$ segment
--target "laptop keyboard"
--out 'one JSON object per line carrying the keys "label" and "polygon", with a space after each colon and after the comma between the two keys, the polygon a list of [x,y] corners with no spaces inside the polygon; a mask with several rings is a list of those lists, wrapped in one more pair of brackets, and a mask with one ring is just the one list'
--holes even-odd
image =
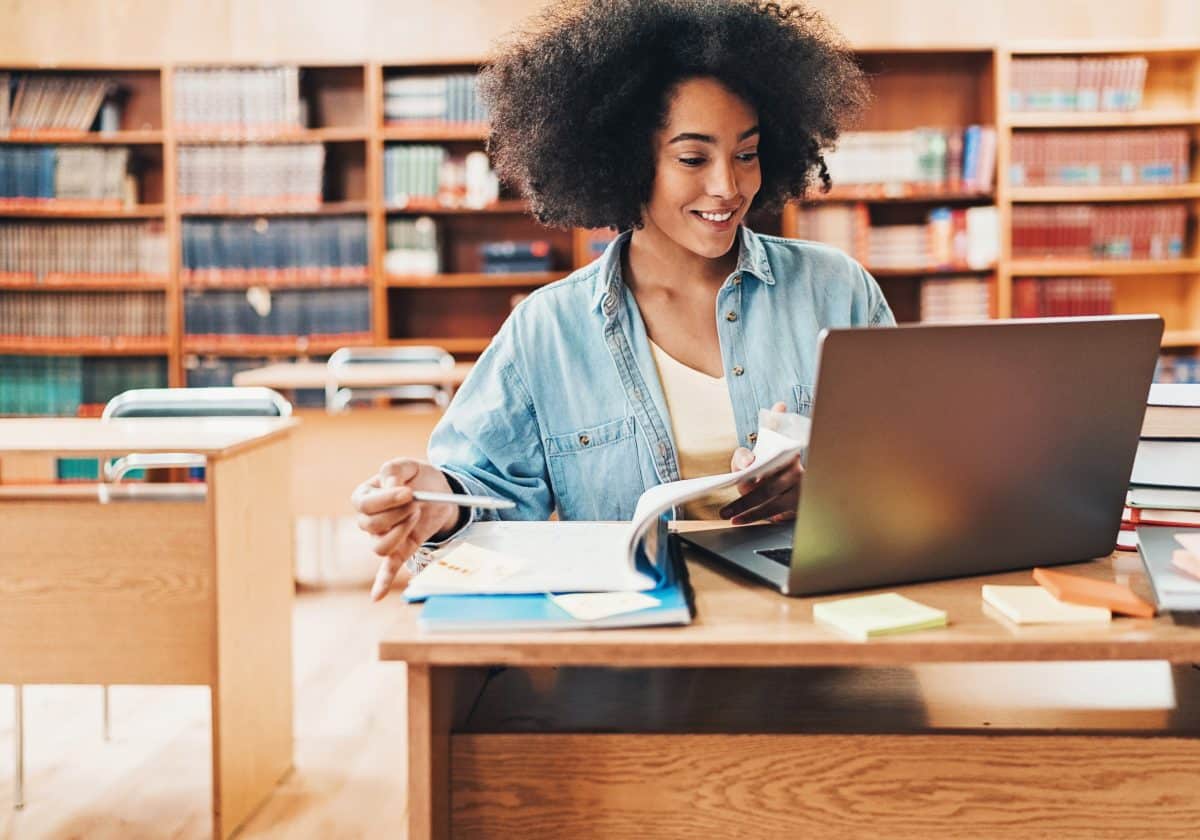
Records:
{"label": "laptop keyboard", "polygon": [[755,553],[763,556],[781,565],[788,566],[790,565],[792,554],[792,546],[779,548],[756,550]]}

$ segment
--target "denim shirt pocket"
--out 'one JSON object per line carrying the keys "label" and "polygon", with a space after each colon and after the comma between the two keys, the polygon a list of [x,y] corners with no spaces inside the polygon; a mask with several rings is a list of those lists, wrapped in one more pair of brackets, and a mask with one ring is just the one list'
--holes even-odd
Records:
{"label": "denim shirt pocket", "polygon": [[564,519],[609,520],[631,519],[638,498],[645,489],[639,462],[635,419],[630,416],[590,426],[570,433],[548,436],[545,443],[549,471],[560,517]]}
{"label": "denim shirt pocket", "polygon": [[794,405],[790,408],[797,413],[807,417],[811,417],[813,404],[813,391],[810,385],[795,384],[793,387]]}

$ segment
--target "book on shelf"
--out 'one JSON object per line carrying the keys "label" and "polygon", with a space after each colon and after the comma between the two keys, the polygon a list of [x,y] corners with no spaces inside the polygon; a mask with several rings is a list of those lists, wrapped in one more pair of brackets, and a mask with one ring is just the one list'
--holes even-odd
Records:
{"label": "book on shelf", "polygon": [[397,76],[386,79],[383,84],[384,116],[386,124],[435,128],[450,125],[485,126],[489,119],[488,109],[478,97],[476,73],[455,73],[451,74]]}
{"label": "book on shelf", "polygon": [[95,125],[105,103],[115,92],[118,86],[114,79],[104,76],[80,74],[51,74],[38,72],[32,73],[0,74],[0,134],[7,133],[17,136],[57,131],[74,132],[87,132]]}
{"label": "book on shelf", "polygon": [[371,329],[371,291],[364,287],[270,290],[254,286],[246,291],[218,290],[186,291],[184,297],[184,321],[185,345],[189,339],[232,346],[242,343],[252,349],[257,342],[282,345],[301,337],[311,338],[370,335]]}
{"label": "book on shelf", "polygon": [[921,321],[928,323],[947,323],[986,320],[990,317],[991,307],[992,285],[988,279],[974,276],[924,278],[920,285],[919,300]]}
{"label": "book on shelf", "polygon": [[165,283],[169,270],[167,237],[163,223],[154,221],[78,222],[51,221],[19,222],[0,221],[0,286],[5,277],[44,282],[85,282],[90,278],[101,280],[125,280],[132,283],[142,279]]}
{"label": "book on shelf", "polygon": [[553,257],[550,244],[547,240],[505,240],[481,243],[479,250],[482,272],[488,274],[502,274],[545,272],[552,270]]}
{"label": "book on shelf", "polygon": [[293,284],[358,285],[369,282],[367,222],[363,217],[332,217],[311,219],[298,218],[254,219],[184,219],[182,226],[182,281],[186,288],[240,287],[254,285],[275,288]]}
{"label": "book on shelf", "polygon": [[132,342],[142,339],[166,339],[166,296],[162,291],[80,292],[18,291],[0,290],[0,340],[9,345],[29,344],[32,348],[45,339],[122,339]]}
{"label": "book on shelf", "polygon": [[42,206],[72,207],[80,209],[118,208],[137,204],[137,185],[129,170],[131,154],[129,148],[120,146],[29,146],[14,145],[0,147],[0,207],[34,208]]}
{"label": "book on shelf", "polygon": [[906,187],[921,190],[967,191],[986,192],[991,190],[994,180],[996,153],[996,131],[992,126],[973,125],[963,128],[920,128],[890,131],[853,131],[842,134],[835,149],[826,153],[825,159],[831,177],[836,185],[893,185],[895,194],[906,195]]}
{"label": "book on shelf", "polygon": [[474,151],[462,156],[453,155],[443,146],[413,144],[386,146],[384,153],[384,201],[387,206],[399,209],[424,206],[481,209],[499,200],[499,181],[484,151]]}
{"label": "book on shelf", "polygon": [[1013,318],[1100,316],[1112,314],[1114,307],[1114,287],[1112,279],[1085,277],[1081,278],[1016,278],[1013,282]]}
{"label": "book on shelf", "polygon": [[1088,204],[1071,204],[1036,206],[1016,205],[1012,210],[1012,251],[1015,258],[1089,259],[1104,260],[1165,260],[1183,258],[1188,219],[1187,205],[1180,201],[1130,206],[1096,206]]}
{"label": "book on shelf", "polygon": [[1149,62],[1145,56],[1123,57],[1087,57],[1013,58],[1011,65],[1011,80],[1009,94],[1009,109],[1014,112],[1127,111],[1137,110],[1141,105]]}
{"label": "book on shelf", "polygon": [[433,218],[426,216],[415,218],[393,218],[387,220],[386,231],[387,249],[384,256],[384,270],[387,275],[432,275],[440,273],[442,269],[439,240],[439,226]]}
{"label": "book on shelf", "polygon": [[231,67],[179,68],[173,73],[174,123],[178,133],[217,137],[246,138],[284,134],[305,127],[305,106],[300,95],[300,70],[295,66],[273,67]]}
{"label": "book on shelf", "polygon": [[116,358],[72,356],[0,355],[0,415],[60,416],[93,415],[95,406],[101,406],[118,393],[132,388],[165,387],[167,383],[167,368],[165,356]]}
{"label": "book on shelf", "polygon": [[1012,134],[1009,181],[1012,186],[1100,186],[1167,185],[1188,183],[1190,178],[1189,152],[1190,146],[1188,130],[1179,128],[1147,128],[1134,130],[1086,131],[1019,131]]}
{"label": "book on shelf", "polygon": [[303,143],[260,145],[247,143],[228,145],[187,144],[178,147],[178,203],[183,212],[200,210],[223,211],[318,210],[321,206],[326,154],[322,143]]}

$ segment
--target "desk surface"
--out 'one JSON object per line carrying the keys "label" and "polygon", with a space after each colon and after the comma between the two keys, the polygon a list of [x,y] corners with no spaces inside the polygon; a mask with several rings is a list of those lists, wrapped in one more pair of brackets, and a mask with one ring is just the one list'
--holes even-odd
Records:
{"label": "desk surface", "polygon": [[192,452],[214,457],[227,456],[285,434],[298,423],[293,418],[135,418],[106,420],[78,418],[34,418],[0,419],[0,453],[22,453],[76,455],[170,452]]}
{"label": "desk surface", "polygon": [[[337,386],[365,388],[407,385],[439,385],[460,386],[474,365],[470,362],[457,362],[451,369],[430,364],[377,363],[354,365],[338,377]],[[261,386],[284,390],[293,389],[324,389],[328,380],[328,371],[325,363],[298,362],[274,364],[234,374],[233,382],[237,386]]]}
{"label": "desk surface", "polygon": [[[768,587],[743,579],[689,552],[688,561],[698,612],[693,624],[685,627],[531,633],[423,634],[415,623],[421,606],[390,599],[399,617],[380,642],[380,658],[443,665],[593,665],[681,667],[722,666],[909,665],[917,663],[967,661],[1170,660],[1179,663],[1200,662],[1200,626],[1178,625],[1169,613],[1152,619],[1115,618],[1110,625],[1017,627],[982,603],[981,584],[1034,584],[1029,570],[890,588],[948,613],[949,627],[857,642],[812,621],[812,603],[847,595],[789,599]],[[1138,555],[1120,551],[1109,558],[1060,568],[1069,572],[1110,580],[1125,580],[1144,598],[1150,595]]]}

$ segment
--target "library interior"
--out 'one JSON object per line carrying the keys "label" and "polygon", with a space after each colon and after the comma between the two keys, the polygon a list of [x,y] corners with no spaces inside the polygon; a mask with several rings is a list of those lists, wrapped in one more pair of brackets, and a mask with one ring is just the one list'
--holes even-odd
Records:
{"label": "library interior", "polygon": [[7,838],[612,838],[641,837],[1184,838],[1200,825],[1200,2],[1187,0],[588,0],[12,0],[0,3],[0,836]]}

